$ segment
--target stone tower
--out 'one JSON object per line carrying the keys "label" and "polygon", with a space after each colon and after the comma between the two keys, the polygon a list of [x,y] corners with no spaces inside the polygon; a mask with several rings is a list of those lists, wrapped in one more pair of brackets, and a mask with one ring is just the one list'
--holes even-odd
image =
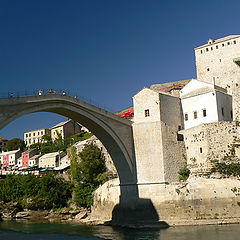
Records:
{"label": "stone tower", "polygon": [[204,82],[213,83],[226,89],[229,94],[233,96],[233,120],[240,120],[240,93],[239,89],[240,85],[240,35],[231,35],[226,37],[215,40],[211,39],[208,40],[207,44],[195,48],[195,52],[197,73],[197,79]]}
{"label": "stone tower", "polygon": [[155,184],[170,183],[178,180],[178,170],[185,164],[185,160],[183,156],[185,149],[182,136],[177,133],[182,127],[182,117],[180,104],[180,100],[179,98],[160,91],[156,91],[148,88],[144,88],[133,97],[134,107],[134,118],[133,129],[137,172],[138,184],[142,184],[146,185]]}

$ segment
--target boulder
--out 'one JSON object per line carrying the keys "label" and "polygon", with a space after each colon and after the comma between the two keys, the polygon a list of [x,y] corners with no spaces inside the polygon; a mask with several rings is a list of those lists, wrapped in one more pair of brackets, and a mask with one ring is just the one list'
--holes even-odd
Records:
{"label": "boulder", "polygon": [[31,218],[31,216],[29,212],[27,211],[22,211],[24,212],[20,212],[16,213],[15,218],[20,219],[27,219]]}
{"label": "boulder", "polygon": [[87,210],[85,210],[79,213],[75,216],[75,220],[80,220],[86,218],[88,215]]}
{"label": "boulder", "polygon": [[80,213],[80,210],[73,210],[69,211],[70,214],[74,216]]}

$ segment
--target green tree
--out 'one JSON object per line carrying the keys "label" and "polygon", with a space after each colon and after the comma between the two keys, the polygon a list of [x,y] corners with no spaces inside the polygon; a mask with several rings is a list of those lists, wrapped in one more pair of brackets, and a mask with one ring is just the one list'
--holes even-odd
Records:
{"label": "green tree", "polygon": [[71,177],[74,184],[75,186],[76,184],[81,182],[80,173],[81,169],[80,171],[80,166],[79,162],[80,164],[79,158],[77,154],[77,150],[76,147],[72,147],[68,153],[68,157],[70,158],[71,162],[70,167],[71,173]]}
{"label": "green tree", "polygon": [[72,148],[69,153],[69,156],[71,160],[71,168],[70,166],[72,179],[74,186],[74,200],[77,205],[89,208],[93,202],[93,191],[101,184],[107,180],[106,169],[105,164],[105,160],[101,151],[97,146],[92,143],[88,145],[86,144],[78,157],[77,153],[76,148]]}
{"label": "green tree", "polygon": [[44,143],[48,144],[52,144],[52,141],[51,134],[49,133],[46,134],[41,137],[41,139],[43,142]]}
{"label": "green tree", "polygon": [[6,150],[10,151],[13,150],[17,150],[19,147],[22,151],[24,149],[25,145],[24,141],[22,139],[16,138],[12,138],[14,139],[9,140],[7,143],[6,147],[4,148],[5,152]]}
{"label": "green tree", "polygon": [[71,197],[72,189],[72,185],[68,182],[66,182],[59,178],[57,178],[53,175],[46,175],[40,178],[30,174],[26,176],[19,176],[11,175],[7,176],[4,180],[0,181],[0,201],[8,202],[15,201],[19,203],[23,208],[34,209],[46,209],[66,207],[67,206],[67,202]]}
{"label": "green tree", "polygon": [[87,184],[87,183],[91,183],[95,185],[99,185],[99,181],[98,180],[101,174],[102,175],[105,171],[106,173],[105,161],[104,157],[101,151],[97,146],[92,143],[91,144],[87,144],[85,145],[83,150],[81,151],[79,155],[81,159],[79,166],[80,168],[80,176],[81,182]]}

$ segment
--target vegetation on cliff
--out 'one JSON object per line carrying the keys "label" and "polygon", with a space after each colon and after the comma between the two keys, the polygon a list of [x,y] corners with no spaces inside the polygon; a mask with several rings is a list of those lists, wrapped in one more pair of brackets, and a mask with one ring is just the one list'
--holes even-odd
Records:
{"label": "vegetation on cliff", "polygon": [[107,177],[104,157],[100,149],[96,145],[92,144],[86,144],[82,152],[78,155],[75,147],[71,148],[70,154],[71,164],[71,174],[74,187],[74,200],[77,205],[88,208],[92,205],[93,201],[93,191],[101,184],[107,181]]}
{"label": "vegetation on cliff", "polygon": [[212,168],[212,172],[218,172],[223,175],[228,176],[235,176],[240,177],[240,163],[236,162],[231,162],[227,163],[225,162],[221,162],[217,160],[213,160],[215,161],[212,161],[213,166]]}
{"label": "vegetation on cliff", "polygon": [[188,179],[188,178],[190,174],[190,170],[186,167],[188,166],[185,166],[181,168],[181,170],[180,168],[178,172],[179,176],[179,180],[182,181],[180,180],[185,181]]}
{"label": "vegetation on cliff", "polygon": [[77,154],[76,148],[72,147],[69,152],[69,156],[71,160],[70,171],[72,181],[64,181],[61,177],[57,177],[57,175],[51,174],[38,177],[30,174],[26,176],[14,175],[10,175],[0,182],[0,202],[3,201],[4,203],[15,202],[23,209],[28,209],[32,210],[60,208],[67,207],[69,202],[73,199],[77,206],[88,208],[93,204],[93,192],[99,185],[104,183],[108,179],[107,177],[104,157],[100,149],[95,144],[86,144],[80,154]]}
{"label": "vegetation on cliff", "polygon": [[5,146],[4,151],[10,151],[19,149],[23,150],[25,146],[25,144],[23,140],[18,138],[14,138],[10,140],[7,143],[6,148]]}

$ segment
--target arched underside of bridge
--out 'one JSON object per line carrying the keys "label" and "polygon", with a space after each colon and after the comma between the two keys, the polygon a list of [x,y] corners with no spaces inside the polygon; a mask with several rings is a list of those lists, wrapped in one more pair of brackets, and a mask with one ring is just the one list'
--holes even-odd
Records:
{"label": "arched underside of bridge", "polygon": [[14,98],[4,99],[0,99],[0,129],[1,129],[14,120],[24,115],[37,112],[49,112],[59,114],[70,118],[78,122],[90,130],[105,146],[112,158],[118,172],[121,184],[124,185],[132,184],[136,183],[135,159],[134,154],[131,122],[129,120],[123,119],[111,113],[80,100],[75,99],[69,96],[64,96],[56,94],[52,95],[49,95]]}

